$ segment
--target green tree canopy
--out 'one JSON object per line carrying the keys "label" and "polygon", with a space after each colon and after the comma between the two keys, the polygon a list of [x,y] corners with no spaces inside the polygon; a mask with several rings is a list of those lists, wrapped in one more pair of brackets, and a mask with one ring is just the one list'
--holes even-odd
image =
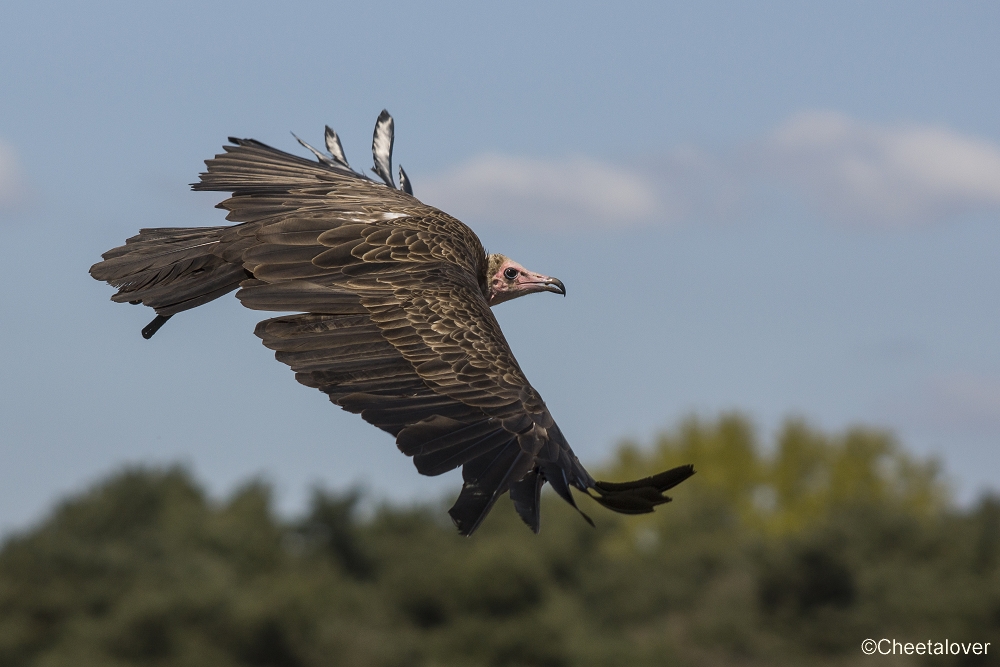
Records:
{"label": "green tree canopy", "polygon": [[[234,665],[292,667],[331,665],[440,666],[851,665],[874,660],[859,653],[862,639],[992,641],[1000,629],[1000,502],[987,498],[971,510],[951,507],[935,465],[912,459],[884,432],[860,429],[829,436],[798,421],[788,422],[771,447],[761,447],[749,421],[735,414],[712,421],[689,419],[647,448],[625,443],[608,468],[626,478],[693,461],[699,473],[674,491],[675,501],[649,516],[627,517],[592,511],[598,527],[591,528],[563,503],[546,501],[541,535],[527,531],[509,505],[502,502],[474,538],[460,538],[446,519],[445,504],[383,505],[359,514],[359,494],[315,491],[310,511],[297,521],[276,517],[267,484],[250,482],[222,502],[208,498],[184,468],[126,470],[65,501],[38,525],[7,539],[0,551],[0,666]],[[979,658],[898,656],[886,664],[996,664],[995,651]]]}

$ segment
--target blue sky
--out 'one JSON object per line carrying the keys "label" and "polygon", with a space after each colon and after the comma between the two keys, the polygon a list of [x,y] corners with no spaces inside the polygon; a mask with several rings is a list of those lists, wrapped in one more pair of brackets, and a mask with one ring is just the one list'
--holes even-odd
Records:
{"label": "blue sky", "polygon": [[188,186],[230,135],[251,137],[301,153],[288,131],[318,145],[324,123],[339,131],[353,165],[367,166],[373,120],[384,106],[396,117],[396,162],[405,166],[418,196],[459,216],[493,249],[566,282],[568,298],[541,295],[500,306],[497,313],[518,359],[585,463],[598,464],[624,435],[645,440],[685,415],[739,409],[753,417],[766,438],[791,414],[831,430],[861,423],[892,428],[912,451],[941,459],[961,500],[1000,486],[995,450],[1000,434],[1000,225],[1000,10],[995,3],[912,2],[615,4],[452,3],[339,6],[335,3],[39,3],[8,7],[0,24],[0,282],[0,531],[39,518],[55,499],[131,462],[183,462],[220,495],[254,474],[273,481],[282,508],[295,512],[314,483],[337,487],[360,482],[377,495],[403,500],[458,490],[460,477],[420,478],[389,438],[297,383],[251,333],[261,314],[243,310],[231,297],[177,317],[149,342],[138,336],[149,310],[110,303],[111,289],[87,277],[89,265],[140,227],[222,225],[216,194],[189,193]]}

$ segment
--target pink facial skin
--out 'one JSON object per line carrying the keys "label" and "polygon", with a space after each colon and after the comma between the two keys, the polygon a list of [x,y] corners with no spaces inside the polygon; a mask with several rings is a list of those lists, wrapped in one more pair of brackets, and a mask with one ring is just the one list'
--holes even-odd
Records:
{"label": "pink facial skin", "polygon": [[527,294],[545,291],[566,295],[565,285],[558,279],[533,272],[528,270],[512,260],[506,258],[490,279],[488,304],[493,306]]}

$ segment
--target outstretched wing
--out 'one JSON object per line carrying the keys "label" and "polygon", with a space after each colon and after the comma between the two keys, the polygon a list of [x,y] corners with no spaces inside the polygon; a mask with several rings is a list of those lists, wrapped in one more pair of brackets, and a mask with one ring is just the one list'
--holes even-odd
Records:
{"label": "outstretched wing", "polygon": [[[602,491],[578,461],[537,392],[528,384],[484,297],[485,254],[476,235],[460,221],[401,192],[363,178],[346,169],[297,158],[254,141],[238,140],[208,163],[208,170],[194,189],[230,191],[234,195],[219,206],[229,210],[228,219],[243,223],[231,229],[218,250],[228,262],[238,262],[253,275],[236,295],[252,309],[305,313],[262,321],[255,330],[278,359],[290,365],[301,383],[322,390],[338,405],[395,436],[398,445],[423,474],[436,475],[462,466],[464,487],[450,513],[463,534],[473,533],[501,494],[509,491],[520,515],[534,530],[538,530],[538,499],[542,484],[548,480],[560,495],[575,506],[569,487],[595,491],[602,503],[636,495],[632,487]],[[667,499],[661,493],[641,493],[629,511],[647,511]]]}
{"label": "outstretched wing", "polygon": [[[312,161],[274,149],[254,140],[229,138],[236,146],[224,146],[225,152],[206,162],[208,169],[193,186],[193,190],[230,192],[234,195],[217,206],[229,211],[227,220],[245,223],[231,228],[220,249],[227,260],[236,261],[250,248],[259,246],[252,261],[261,264],[283,264],[283,274],[257,278],[272,282],[297,277],[326,275],[346,259],[337,254],[349,250],[361,255],[376,250],[382,253],[377,259],[401,262],[446,261],[461,266],[476,276],[484,272],[485,253],[477,236],[465,224],[405,192],[377,183],[346,168]],[[283,255],[291,245],[301,250],[294,258],[283,256],[276,262],[269,256],[272,251]],[[311,268],[307,247],[326,253]],[[355,243],[360,237],[371,242],[360,246]],[[354,258],[372,262],[374,256]]]}
{"label": "outstretched wing", "polygon": [[298,381],[326,392],[334,402],[395,436],[401,450],[412,457],[421,474],[435,475],[463,466],[464,487],[451,513],[463,534],[474,531],[499,496],[511,489],[526,520],[537,530],[537,491],[546,478],[570,500],[569,484],[585,489],[594,483],[573,455],[540,397],[526,380],[486,302],[479,279],[484,272],[485,254],[475,234],[460,222],[406,194],[331,167],[291,156],[256,142],[242,140],[211,161],[196,190],[228,190],[234,195],[219,206],[229,209],[228,218],[245,224],[233,228],[230,245],[221,250],[231,262],[238,258],[255,279],[246,281],[236,296],[251,309],[303,312],[307,314],[265,320],[256,332],[295,371]]}
{"label": "outstretched wing", "polygon": [[[576,459],[539,396],[523,378],[484,299],[459,280],[445,283],[456,270],[449,265],[430,265],[414,275],[383,275],[363,285],[352,279],[353,287],[253,282],[236,294],[250,308],[281,310],[305,308],[314,312],[262,321],[255,331],[278,358],[292,367],[299,382],[323,391],[338,405],[395,436],[400,450],[413,458],[419,473],[436,476],[463,465],[463,490],[450,512],[463,535],[473,532],[500,495],[510,490],[528,524],[538,530],[537,494],[546,478],[570,500],[569,483],[584,489],[594,483]],[[469,307],[467,297],[477,311],[482,302],[483,326],[465,326]]]}

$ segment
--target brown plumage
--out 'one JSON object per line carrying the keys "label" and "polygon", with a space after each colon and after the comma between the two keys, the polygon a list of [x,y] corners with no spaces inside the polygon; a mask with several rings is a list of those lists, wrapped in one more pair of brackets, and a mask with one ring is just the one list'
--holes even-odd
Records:
{"label": "brown plumage", "polygon": [[[391,187],[392,119],[383,110],[373,138],[373,154],[385,186],[349,169],[341,149],[328,157],[306,144],[319,162],[290,155],[253,140],[230,139],[233,145],[211,160],[193,189],[233,193],[218,206],[227,210],[232,227],[143,230],[90,269],[93,277],[119,288],[112,300],[150,305],[158,315],[142,333],[149,339],[170,316],[232,292],[250,309],[303,313],[260,321],[254,333],[295,371],[298,382],[325,392],[334,403],[393,435],[401,452],[412,457],[420,474],[437,475],[462,466],[464,485],[450,513],[461,534],[472,534],[501,495],[508,491],[520,516],[536,532],[539,528],[539,493],[546,481],[575,508],[571,485],[618,513],[644,513],[671,499],[662,494],[694,473],[688,465],[639,481],[615,484],[595,481],[578,461],[543,402],[522,373],[489,306],[539,290],[566,294],[561,281],[529,271],[502,255],[487,255],[474,232],[455,218],[412,197],[405,178],[406,191]],[[339,149],[339,138],[328,128],[327,145]]]}

